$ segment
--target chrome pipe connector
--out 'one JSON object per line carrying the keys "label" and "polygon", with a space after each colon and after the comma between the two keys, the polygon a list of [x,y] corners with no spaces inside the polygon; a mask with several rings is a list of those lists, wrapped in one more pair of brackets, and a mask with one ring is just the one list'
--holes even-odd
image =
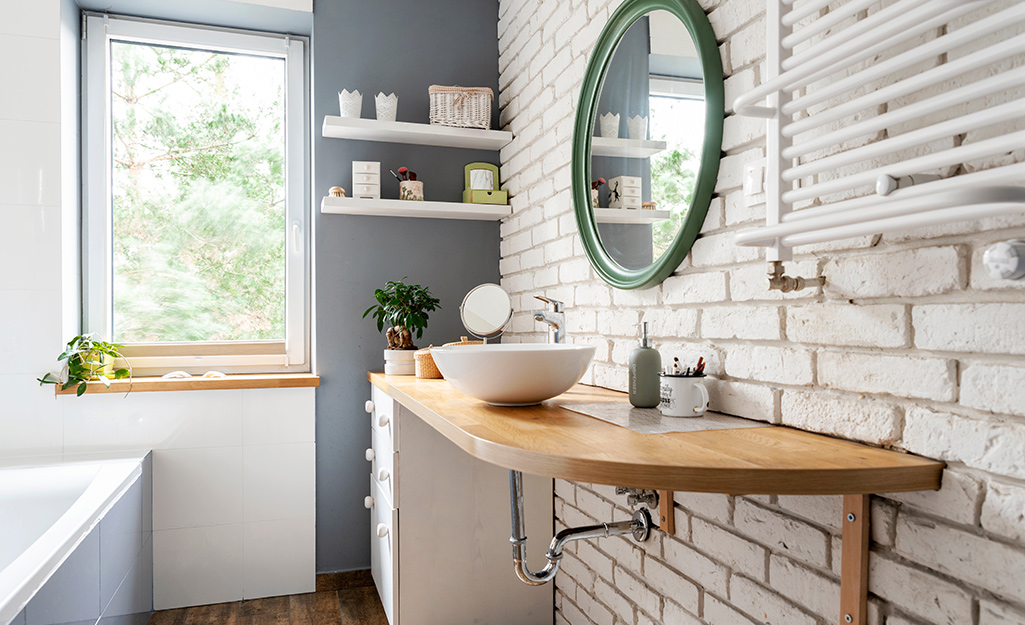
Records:
{"label": "chrome pipe connector", "polygon": [[539,573],[530,571],[526,562],[526,546],[525,523],[523,505],[522,473],[518,471],[510,471],[510,500],[512,531],[511,542],[514,569],[518,578],[528,585],[542,585],[554,578],[559,569],[565,544],[573,541],[631,534],[637,542],[645,542],[649,537],[652,524],[650,514],[642,508],[635,511],[631,520],[565,529],[561,531],[553,538],[545,555],[547,563]]}
{"label": "chrome pipe connector", "polygon": [[785,275],[785,270],[781,261],[770,261],[770,267],[768,273],[768,290],[778,290],[784,293],[799,291],[809,287],[824,286],[826,277],[820,276],[813,278],[794,277]]}

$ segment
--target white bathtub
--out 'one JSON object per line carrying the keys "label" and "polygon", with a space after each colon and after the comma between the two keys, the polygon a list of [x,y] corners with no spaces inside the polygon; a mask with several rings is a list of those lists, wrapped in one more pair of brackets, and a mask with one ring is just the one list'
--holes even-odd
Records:
{"label": "white bathtub", "polygon": [[106,512],[136,480],[141,474],[144,455],[112,460],[65,461],[39,466],[0,466],[0,624],[10,623],[29,602],[35,594],[97,524]]}

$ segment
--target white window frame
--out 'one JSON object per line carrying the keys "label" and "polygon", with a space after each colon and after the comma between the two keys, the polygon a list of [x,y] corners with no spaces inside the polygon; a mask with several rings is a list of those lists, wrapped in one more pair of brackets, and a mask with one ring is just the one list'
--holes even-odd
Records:
{"label": "white window frame", "polygon": [[285,315],[285,339],[281,341],[196,342],[126,345],[123,351],[137,374],[157,374],[177,369],[199,374],[211,369],[231,373],[310,371],[311,315],[310,209],[309,168],[309,121],[307,39],[288,35],[234,30],[86,13],[83,49],[83,140],[82,327],[85,332],[95,332],[108,340],[112,335],[112,181],[110,90],[110,41],[115,40],[223,52],[234,52],[286,60],[285,101],[285,214],[286,218]]}

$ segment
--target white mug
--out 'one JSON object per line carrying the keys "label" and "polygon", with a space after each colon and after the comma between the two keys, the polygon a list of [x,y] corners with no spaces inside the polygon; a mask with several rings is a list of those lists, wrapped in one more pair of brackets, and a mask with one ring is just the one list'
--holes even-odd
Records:
{"label": "white mug", "polygon": [[708,392],[702,382],[703,377],[659,374],[661,378],[660,389],[661,400],[658,408],[664,416],[681,417],[695,417],[703,415],[708,408],[709,400]]}

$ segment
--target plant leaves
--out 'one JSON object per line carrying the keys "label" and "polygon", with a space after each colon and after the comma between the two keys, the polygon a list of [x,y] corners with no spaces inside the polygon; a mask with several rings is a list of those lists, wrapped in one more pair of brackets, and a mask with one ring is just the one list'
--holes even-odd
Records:
{"label": "plant leaves", "polygon": [[81,396],[86,392],[87,388],[87,383],[84,381],[79,384],[76,394],[76,396]]}

